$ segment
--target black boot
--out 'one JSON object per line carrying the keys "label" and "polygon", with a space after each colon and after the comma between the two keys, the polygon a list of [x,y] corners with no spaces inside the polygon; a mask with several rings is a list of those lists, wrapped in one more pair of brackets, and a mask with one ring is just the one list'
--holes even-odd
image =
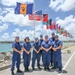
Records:
{"label": "black boot", "polygon": [[56,69],[56,66],[54,66],[50,69]]}
{"label": "black boot", "polygon": [[62,71],[61,67],[60,69],[59,67],[59,73],[63,72]]}
{"label": "black boot", "polygon": [[27,65],[27,71],[30,71],[28,67]]}
{"label": "black boot", "polygon": [[41,68],[42,67],[38,66],[38,69],[41,70]]}
{"label": "black boot", "polygon": [[49,65],[48,67],[47,65],[47,70],[50,71]]}
{"label": "black boot", "polygon": [[46,70],[46,66],[45,65],[44,70]]}
{"label": "black boot", "polygon": [[11,73],[11,75],[15,75],[13,70]]}
{"label": "black boot", "polygon": [[33,70],[36,70],[34,69],[36,68],[32,67]]}
{"label": "black boot", "polygon": [[19,69],[17,69],[17,73],[21,73],[23,72]]}
{"label": "black boot", "polygon": [[27,72],[27,67],[25,67],[25,72]]}

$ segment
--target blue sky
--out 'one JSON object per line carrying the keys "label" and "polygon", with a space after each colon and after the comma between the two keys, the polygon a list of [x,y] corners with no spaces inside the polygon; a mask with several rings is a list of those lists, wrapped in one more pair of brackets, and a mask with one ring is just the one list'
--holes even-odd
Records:
{"label": "blue sky", "polygon": [[[42,13],[47,13],[52,20],[52,21],[57,23],[63,27],[70,33],[74,36],[75,36],[74,33],[75,35],[74,31],[75,33],[74,29],[75,25],[75,1],[73,0],[68,0],[70,1],[66,0],[0,0],[0,36],[1,36],[0,40],[2,41],[7,40],[5,41],[10,40],[14,40],[14,38],[17,34],[18,35],[21,37],[21,41],[22,39],[23,41],[24,37],[29,36],[31,39],[31,41],[34,37],[34,21],[32,21],[28,20],[28,15],[25,16],[21,15],[16,15],[14,14],[14,10],[16,3],[16,2],[27,3],[34,3],[35,5],[35,11],[37,10],[41,10],[44,12]],[[40,22],[39,21],[38,26],[36,23],[36,37],[40,37],[38,36],[43,33],[40,32],[42,32],[41,29],[42,31],[42,26]],[[50,31],[47,31],[44,25],[43,27],[43,31],[44,29],[43,35],[48,34],[48,35],[51,34],[52,31],[48,30]],[[61,36],[59,37],[61,37],[65,39],[67,37]]]}

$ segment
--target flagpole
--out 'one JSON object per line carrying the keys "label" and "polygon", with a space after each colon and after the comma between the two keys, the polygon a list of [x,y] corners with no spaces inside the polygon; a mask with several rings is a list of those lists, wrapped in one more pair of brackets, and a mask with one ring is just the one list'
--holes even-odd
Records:
{"label": "flagpole", "polygon": [[[35,40],[35,23],[36,25],[35,18],[35,13],[34,14],[33,12],[34,18],[34,42]],[[34,12],[35,12],[35,4],[34,2],[34,6],[33,9],[34,7]]]}
{"label": "flagpole", "polygon": [[43,11],[42,13],[42,36],[43,34]]}

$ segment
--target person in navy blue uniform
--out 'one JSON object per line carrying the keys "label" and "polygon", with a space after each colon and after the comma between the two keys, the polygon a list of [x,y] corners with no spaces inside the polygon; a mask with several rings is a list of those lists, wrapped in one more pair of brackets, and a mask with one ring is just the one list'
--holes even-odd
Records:
{"label": "person in navy blue uniform", "polygon": [[35,70],[35,62],[37,59],[37,63],[38,69],[40,69],[41,71],[40,64],[40,48],[41,46],[38,39],[39,38],[35,38],[35,42],[33,44],[33,51],[32,64],[32,69]]}
{"label": "person in navy blue uniform", "polygon": [[31,45],[29,37],[27,37],[23,40],[25,41],[23,45],[23,54],[24,64],[25,72],[28,72],[29,70],[30,61],[31,55]]}
{"label": "person in navy blue uniform", "polygon": [[59,39],[57,34],[55,37],[55,40],[53,50],[53,56],[54,64],[54,68],[53,69],[57,68],[56,67],[56,65],[59,69],[59,72],[63,71],[62,70],[62,62],[61,53],[62,43]]}
{"label": "person in navy blue uniform", "polygon": [[42,52],[43,56],[43,60],[44,70],[46,70],[50,71],[49,64],[50,66],[51,54],[50,56],[51,50],[50,49],[52,48],[51,43],[49,40],[48,35],[47,36],[46,34],[45,39],[42,44],[42,50],[43,48]]}
{"label": "person in navy blue uniform", "polygon": [[[53,43],[55,40],[55,33],[52,33],[52,37],[49,39],[52,44],[53,47],[54,44]],[[51,49],[51,66],[53,66],[53,49]]]}
{"label": "person in navy blue uniform", "polygon": [[17,71],[17,72],[22,73],[21,69],[20,71],[20,65],[21,59],[20,55],[21,57],[22,46],[19,41],[19,36],[16,36],[15,39],[15,41],[12,45],[13,51],[12,58],[12,62],[11,69],[12,75],[16,75],[14,73],[14,69],[16,63]]}
{"label": "person in navy blue uniform", "polygon": [[[43,40],[43,35],[40,35],[40,37],[39,42],[41,46],[43,44],[41,43],[45,40]],[[42,57],[42,48],[40,48],[40,57]],[[43,59],[42,60],[43,62]]]}

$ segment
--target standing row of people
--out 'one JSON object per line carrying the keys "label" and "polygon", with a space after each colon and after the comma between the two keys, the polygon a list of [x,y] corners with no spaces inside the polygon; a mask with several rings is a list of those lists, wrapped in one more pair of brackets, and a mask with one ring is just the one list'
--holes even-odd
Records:
{"label": "standing row of people", "polygon": [[39,39],[36,37],[34,42],[32,47],[32,45],[31,45],[29,37],[27,37],[23,40],[25,41],[22,46],[19,41],[19,37],[17,37],[19,36],[15,37],[15,41],[12,45],[13,50],[12,61],[11,71],[12,75],[14,75],[14,70],[15,64],[16,62],[17,72],[21,72],[20,73],[22,72],[20,69],[21,56],[20,58],[21,54],[21,53],[23,49],[23,56],[24,64],[23,62],[24,66],[26,72],[29,71],[30,60],[31,58],[31,51],[33,46],[32,62],[32,69],[35,70],[35,62],[37,59],[37,65],[38,69],[42,70],[41,69],[40,64],[40,57],[42,57],[43,67],[44,65],[44,70],[46,70],[50,71],[50,66],[49,68],[51,62],[51,66],[53,66],[52,69],[60,68],[59,69],[60,73],[62,70],[62,66],[61,53],[62,43],[59,39],[57,34],[56,36],[53,32],[52,34],[52,38],[51,36],[50,40],[47,34],[43,40],[43,35],[40,35],[40,39]]}

